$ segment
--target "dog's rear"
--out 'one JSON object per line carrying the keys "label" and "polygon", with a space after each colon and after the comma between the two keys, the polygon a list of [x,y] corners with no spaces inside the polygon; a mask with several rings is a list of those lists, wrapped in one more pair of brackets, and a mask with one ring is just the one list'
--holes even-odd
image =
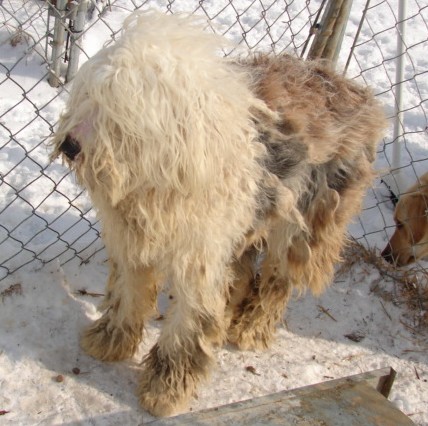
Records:
{"label": "dog's rear", "polygon": [[426,173],[411,187],[405,193],[401,195],[395,208],[394,217],[396,225],[394,233],[382,253],[382,257],[389,262],[401,267],[428,256],[428,219],[427,215],[428,207],[428,173]]}
{"label": "dog's rear", "polygon": [[374,177],[372,168],[376,144],[380,139],[385,126],[383,111],[368,89],[358,86],[336,74],[328,65],[317,62],[307,62],[285,55],[278,58],[257,55],[247,66],[255,77],[255,92],[270,108],[278,113],[278,121],[272,122],[261,117],[257,124],[261,138],[268,150],[267,168],[269,179],[278,179],[282,193],[267,190],[271,202],[263,213],[264,247],[265,251],[257,279],[249,265],[256,252],[251,246],[235,267],[237,278],[230,308],[232,319],[227,338],[242,348],[267,347],[292,290],[304,291],[308,289],[318,295],[331,281],[335,264],[339,259],[345,241],[346,227],[353,216],[358,213],[365,192]]}

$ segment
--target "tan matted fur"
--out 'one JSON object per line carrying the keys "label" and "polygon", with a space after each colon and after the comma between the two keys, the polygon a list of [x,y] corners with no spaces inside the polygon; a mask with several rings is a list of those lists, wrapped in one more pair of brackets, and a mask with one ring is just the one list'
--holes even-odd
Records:
{"label": "tan matted fur", "polygon": [[53,141],[53,157],[61,155],[76,174],[80,184],[87,188],[102,223],[104,241],[110,257],[110,274],[102,317],[84,332],[81,343],[86,352],[102,360],[121,360],[132,356],[141,340],[145,324],[156,311],[157,293],[165,281],[170,283],[173,297],[158,341],[144,360],[138,393],[143,406],[154,415],[167,415],[185,409],[199,381],[208,374],[212,361],[212,345],[228,341],[246,349],[268,347],[292,290],[320,293],[330,282],[344,242],[347,224],[358,211],[365,191],[371,182],[375,148],[384,128],[383,110],[369,91],[339,76],[325,64],[302,61],[286,55],[276,57],[260,54],[231,61],[220,57],[224,39],[208,33],[196,18],[137,12],[127,19],[120,39],[83,64],[73,84],[66,111],[62,114]]}

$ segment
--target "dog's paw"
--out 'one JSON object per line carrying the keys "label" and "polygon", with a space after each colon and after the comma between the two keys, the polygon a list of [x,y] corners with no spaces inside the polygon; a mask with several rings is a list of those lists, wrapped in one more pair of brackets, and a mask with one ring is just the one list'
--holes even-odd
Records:
{"label": "dog's paw", "polygon": [[164,370],[163,372],[150,370],[146,367],[143,371],[138,390],[138,395],[140,403],[144,409],[154,416],[162,417],[174,415],[187,410],[190,402],[191,397],[195,388],[195,384],[193,378],[189,375],[187,378],[188,373],[184,373],[181,378],[174,378],[170,371]]}
{"label": "dog's paw", "polygon": [[138,393],[140,403],[143,408],[152,415],[158,417],[166,417],[178,414],[187,410],[188,409],[190,397],[186,397],[185,395],[177,395],[177,393],[170,388],[165,387],[161,394],[158,394],[157,391],[152,390],[148,382],[144,380],[144,383],[140,384],[139,391],[139,395]]}
{"label": "dog's paw", "polygon": [[228,341],[232,344],[236,345],[240,350],[263,350],[268,349],[274,338],[274,332],[272,328],[269,324],[249,325],[243,322],[237,321],[239,322],[232,322],[227,334]]}
{"label": "dog's paw", "polygon": [[83,334],[80,342],[81,346],[86,353],[94,357],[103,361],[118,361],[130,358],[134,355],[141,340],[142,336],[142,324],[132,328],[126,325],[114,326],[108,317],[103,316],[86,329]]}
{"label": "dog's paw", "polygon": [[208,354],[198,345],[193,345],[193,351],[187,351],[183,348],[174,352],[174,356],[162,355],[157,343],[143,361],[144,367],[139,385],[138,394],[141,405],[150,413],[155,416],[168,416],[182,412],[188,409],[190,401],[196,390],[196,387],[200,380],[206,376],[212,360]]}

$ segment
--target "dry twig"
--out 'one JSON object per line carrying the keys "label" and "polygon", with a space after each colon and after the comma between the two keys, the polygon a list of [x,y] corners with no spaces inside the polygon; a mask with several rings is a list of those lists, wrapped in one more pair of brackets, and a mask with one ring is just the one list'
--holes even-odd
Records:
{"label": "dry twig", "polygon": [[253,374],[254,375],[260,376],[262,374],[257,373],[256,369],[254,368],[256,367],[251,366],[247,366],[246,365],[245,370]]}
{"label": "dry twig", "polygon": [[338,321],[330,314],[329,310],[320,305],[317,305],[318,308],[320,312],[324,313],[326,315],[336,322]]}
{"label": "dry twig", "polygon": [[380,299],[379,301],[385,313],[392,322],[392,317],[390,315],[387,311],[384,305]]}
{"label": "dry twig", "polygon": [[417,379],[420,380],[420,377],[416,368],[415,366],[414,369],[416,376]]}
{"label": "dry twig", "polygon": [[84,288],[76,291],[75,294],[84,296],[99,297],[103,297],[104,295],[105,294],[89,292],[85,289]]}

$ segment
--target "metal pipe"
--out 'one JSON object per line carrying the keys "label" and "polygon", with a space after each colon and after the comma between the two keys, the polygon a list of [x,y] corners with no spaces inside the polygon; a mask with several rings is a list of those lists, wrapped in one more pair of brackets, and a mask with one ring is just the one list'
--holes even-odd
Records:
{"label": "metal pipe", "polygon": [[67,0],[56,0],[56,8],[51,10],[55,11],[55,16],[54,33],[52,43],[52,53],[48,80],[49,84],[53,87],[57,87],[61,84],[60,77],[61,57],[63,53],[64,36],[65,32],[64,27],[64,12],[66,9],[67,4]]}
{"label": "metal pipe", "polygon": [[81,0],[80,3],[75,5],[75,15],[73,15],[73,25],[70,29],[70,34],[71,44],[69,58],[69,62],[67,70],[66,79],[66,83],[72,80],[76,74],[78,69],[79,63],[79,57],[81,50],[80,40],[83,32],[85,23],[88,4],[88,0]]}
{"label": "metal pipe", "polygon": [[402,179],[399,172],[401,164],[401,143],[403,138],[404,130],[403,95],[404,67],[406,46],[405,47],[406,29],[407,5],[407,0],[400,0],[399,4],[397,32],[397,58],[395,82],[395,112],[393,136],[392,157],[392,168],[391,172],[394,176],[400,193],[402,189]]}

